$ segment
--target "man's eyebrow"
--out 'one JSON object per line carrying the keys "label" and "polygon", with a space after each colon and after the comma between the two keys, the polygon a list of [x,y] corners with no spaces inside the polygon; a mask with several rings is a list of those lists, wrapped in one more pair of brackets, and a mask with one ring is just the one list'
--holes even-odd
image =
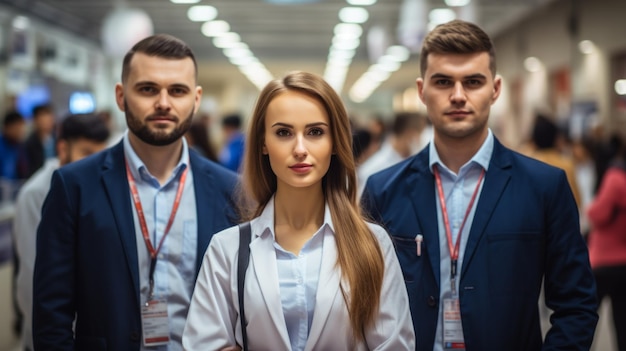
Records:
{"label": "man's eyebrow", "polygon": [[[453,77],[452,76],[441,73],[436,73],[432,75],[431,75],[430,79],[450,79]],[[487,77],[483,74],[479,73],[474,73],[476,74],[471,74],[463,77],[463,79],[484,79]]]}

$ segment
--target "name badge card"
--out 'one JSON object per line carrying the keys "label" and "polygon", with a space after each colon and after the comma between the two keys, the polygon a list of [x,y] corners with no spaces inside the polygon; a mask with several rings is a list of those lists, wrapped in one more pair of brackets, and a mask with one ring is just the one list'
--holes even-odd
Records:
{"label": "name badge card", "polygon": [[461,317],[459,299],[457,298],[447,298],[443,300],[444,304],[443,315],[443,336],[444,348],[447,349],[461,350],[465,348],[464,340]]}
{"label": "name badge card", "polygon": [[164,300],[150,300],[142,307],[141,316],[142,314],[143,337],[143,344],[147,347],[168,344],[170,339],[169,330],[167,304]]}

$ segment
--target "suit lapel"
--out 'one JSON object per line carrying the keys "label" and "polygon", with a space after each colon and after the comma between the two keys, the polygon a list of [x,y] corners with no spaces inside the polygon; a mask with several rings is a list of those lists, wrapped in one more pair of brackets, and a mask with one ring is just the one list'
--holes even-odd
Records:
{"label": "suit lapel", "polygon": [[113,213],[117,227],[117,231],[121,241],[125,256],[132,279],[138,305],[140,303],[139,288],[139,274],[135,228],[132,214],[133,208],[131,204],[129,184],[126,178],[123,143],[121,142],[107,151],[108,154],[103,164],[102,180],[109,200],[109,204]]}
{"label": "suit lapel", "polygon": [[435,183],[434,178],[428,166],[429,149],[427,146],[421,153],[416,156],[410,167],[414,172],[406,178],[407,186],[411,193],[410,197],[413,204],[420,228],[416,228],[424,237],[423,244],[425,245],[433,272],[438,287],[440,283],[440,249],[438,227],[438,219],[436,211]]}
{"label": "suit lapel", "polygon": [[215,193],[213,177],[209,170],[202,166],[198,156],[190,150],[189,154],[190,160],[190,164],[193,175],[193,180],[196,203],[197,235],[196,275],[201,267],[203,257],[206,249],[213,234],[211,223],[216,223],[216,220],[212,217],[222,212],[216,211],[212,211],[208,208],[212,200],[217,198],[217,194]]}
{"label": "suit lapel", "polygon": [[511,166],[510,152],[501,145],[498,140],[494,138],[494,149],[489,168],[486,174],[479,199],[476,208],[464,255],[461,276],[464,275],[473,257],[477,247],[484,233],[485,228],[491,217],[505,188],[509,181],[511,174],[510,170]]}
{"label": "suit lapel", "polygon": [[313,349],[322,332],[327,320],[329,317],[335,300],[340,292],[340,283],[341,278],[339,269],[337,267],[337,249],[333,233],[325,232],[323,243],[323,258],[321,264],[313,318],[308,340],[305,349],[309,351]]}
{"label": "suit lapel", "polygon": [[275,249],[273,245],[273,236],[266,233],[257,238],[253,235],[253,239],[250,245],[250,256],[253,263],[255,276],[258,283],[270,316],[271,322],[275,327],[280,335],[284,347],[279,349],[291,349],[287,328],[282,309],[282,304],[280,294]]}

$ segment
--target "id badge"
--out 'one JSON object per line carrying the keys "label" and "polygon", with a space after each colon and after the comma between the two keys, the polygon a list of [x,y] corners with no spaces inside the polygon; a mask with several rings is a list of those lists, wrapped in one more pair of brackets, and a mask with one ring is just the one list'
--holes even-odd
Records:
{"label": "id badge", "polygon": [[169,344],[168,343],[170,339],[169,330],[167,304],[165,300],[151,300],[141,307],[141,311],[143,331],[143,343],[145,347]]}
{"label": "id badge", "polygon": [[443,300],[443,341],[445,349],[455,349],[453,350],[465,349],[465,348],[461,317],[459,299],[457,298],[447,298]]}

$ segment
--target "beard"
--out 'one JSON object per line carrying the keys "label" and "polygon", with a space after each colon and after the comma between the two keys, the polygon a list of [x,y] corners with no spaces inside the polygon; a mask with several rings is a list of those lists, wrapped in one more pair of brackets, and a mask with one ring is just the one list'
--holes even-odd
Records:
{"label": "beard", "polygon": [[155,146],[165,146],[173,143],[183,137],[185,133],[189,130],[192,123],[192,118],[194,113],[193,109],[187,118],[180,122],[178,117],[164,113],[158,113],[147,116],[146,121],[156,117],[167,117],[177,123],[177,127],[169,133],[162,129],[152,129],[143,121],[131,112],[126,101],[124,101],[125,113],[126,120],[129,130],[145,143]]}

